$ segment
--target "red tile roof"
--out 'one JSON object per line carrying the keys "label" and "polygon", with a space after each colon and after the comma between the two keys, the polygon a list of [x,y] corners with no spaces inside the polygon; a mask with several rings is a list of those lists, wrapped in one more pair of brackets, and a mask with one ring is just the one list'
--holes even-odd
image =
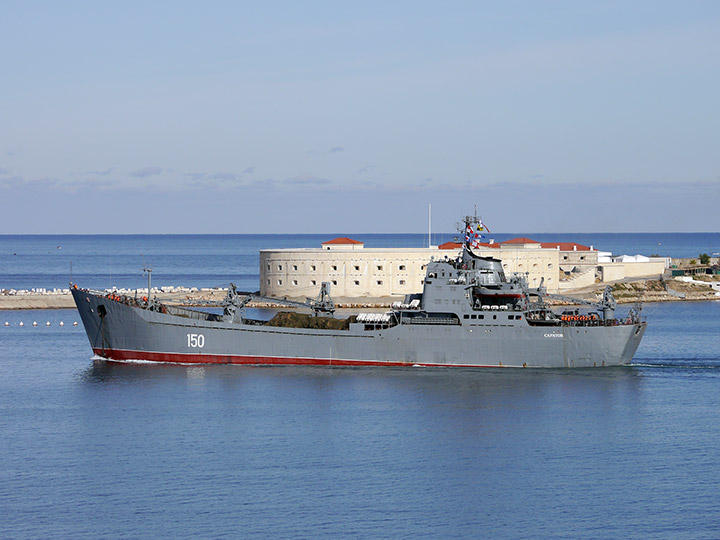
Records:
{"label": "red tile roof", "polygon": [[340,237],[322,243],[322,245],[331,244],[365,244],[362,242],[358,241],[345,237]]}
{"label": "red tile roof", "polygon": [[520,237],[502,242],[502,244],[540,244],[541,248],[550,249],[559,249],[561,251],[591,251],[590,247],[570,242],[538,242],[526,237]]}
{"label": "red tile roof", "polygon": [[501,242],[504,244],[533,244],[540,243],[526,237],[520,237],[512,239]]}

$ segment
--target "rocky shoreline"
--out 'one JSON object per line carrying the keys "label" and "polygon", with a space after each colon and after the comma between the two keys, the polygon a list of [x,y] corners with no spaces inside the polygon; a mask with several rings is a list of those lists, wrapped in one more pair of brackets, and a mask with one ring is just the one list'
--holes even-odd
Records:
{"label": "rocky shoreline", "polygon": [[[701,284],[698,280],[689,282],[678,279],[645,279],[616,283],[612,287],[613,293],[618,303],[695,301],[720,300],[720,293],[713,289],[711,283],[720,288],[720,279],[705,278]],[[74,309],[75,305],[68,289],[56,289],[52,291],[0,291],[0,310],[55,309]],[[225,297],[227,289],[196,289],[178,288],[173,290],[154,290],[153,295],[158,297],[162,302],[171,304],[196,305],[204,305],[208,302],[221,302]],[[398,298],[347,299],[336,298],[336,303],[339,308],[387,308]],[[596,287],[566,293],[570,296],[592,301],[600,298],[605,287],[599,283]],[[281,305],[263,302],[250,302],[248,307],[281,307]],[[567,302],[551,300],[552,304],[561,305]],[[141,297],[147,292],[141,289],[136,292]],[[124,291],[124,294],[134,295],[136,291]]]}

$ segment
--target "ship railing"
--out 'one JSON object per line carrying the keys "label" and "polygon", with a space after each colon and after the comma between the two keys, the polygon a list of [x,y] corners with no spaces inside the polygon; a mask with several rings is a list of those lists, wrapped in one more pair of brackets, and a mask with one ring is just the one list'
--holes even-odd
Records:
{"label": "ship railing", "polygon": [[179,306],[167,305],[166,308],[168,313],[174,315],[202,321],[222,321],[224,317],[220,314],[217,314],[201,311]]}

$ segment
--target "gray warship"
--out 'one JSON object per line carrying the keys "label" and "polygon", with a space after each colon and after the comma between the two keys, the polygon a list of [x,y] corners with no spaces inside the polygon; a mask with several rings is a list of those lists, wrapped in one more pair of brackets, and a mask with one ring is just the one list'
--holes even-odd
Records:
{"label": "gray warship", "polygon": [[[323,283],[318,298],[301,303],[238,292],[232,283],[218,313],[162,303],[150,296],[140,298],[83,289],[71,283],[71,290],[94,354],[112,361],[146,361],[191,364],[249,364],[351,366],[443,366],[537,368],[581,368],[629,365],[647,327],[640,315],[640,306],[633,306],[624,318],[616,318],[616,303],[608,287],[599,302],[576,300],[583,308],[552,308],[547,298],[573,299],[548,294],[542,284],[531,290],[522,275],[505,276],[500,259],[475,255],[467,237],[458,257],[428,261],[422,293],[408,295],[385,313],[361,313],[345,318],[335,317],[335,306],[329,295],[329,284]],[[269,321],[250,317],[245,308],[252,299],[308,308],[309,313],[279,312]],[[469,215],[463,222],[470,230],[478,219]]]}

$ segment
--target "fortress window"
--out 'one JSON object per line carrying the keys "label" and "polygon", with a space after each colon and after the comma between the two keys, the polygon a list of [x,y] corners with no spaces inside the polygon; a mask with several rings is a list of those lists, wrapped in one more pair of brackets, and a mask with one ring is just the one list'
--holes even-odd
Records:
{"label": "fortress window", "polygon": [[383,270],[383,266],[381,265],[377,265],[377,269],[378,271],[382,271]]}
{"label": "fortress window", "polygon": [[377,280],[376,283],[378,285],[382,285],[383,283],[383,281],[381,280]]}
{"label": "fortress window", "polygon": [[337,282],[336,280],[332,280],[332,285],[337,286]]}
{"label": "fortress window", "polygon": [[360,284],[359,280],[354,280],[354,284],[355,286],[359,286]]}
{"label": "fortress window", "polygon": [[271,266],[268,262],[267,267],[268,272],[271,268]]}
{"label": "fortress window", "polygon": [[278,265],[278,270],[281,271],[282,271],[282,265]]}
{"label": "fortress window", "polygon": [[297,286],[298,285],[298,281],[296,280],[292,280],[292,282],[293,286]]}
{"label": "fortress window", "polygon": [[584,260],[586,258],[584,256],[580,256],[580,260]]}
{"label": "fortress window", "polygon": [[563,257],[564,260],[567,260],[568,258],[567,254],[566,256],[565,254]]}
{"label": "fortress window", "polygon": [[293,265],[293,271],[297,271],[298,269],[297,265]]}
{"label": "fortress window", "polygon": [[282,280],[278,280],[277,283],[278,285],[282,285],[283,284]]}
{"label": "fortress window", "polygon": [[311,280],[311,285],[315,286],[316,285],[316,281],[315,280]]}
{"label": "fortress window", "polygon": [[316,267],[315,265],[311,265],[311,271],[316,271]]}
{"label": "fortress window", "polygon": [[406,266],[404,265],[399,265],[399,270],[402,271],[406,270]]}
{"label": "fortress window", "polygon": [[270,285],[270,279],[267,279],[267,285]]}
{"label": "fortress window", "polygon": [[551,269],[552,268],[552,264],[550,262],[547,266],[548,269]]}
{"label": "fortress window", "polygon": [[354,268],[355,271],[359,271],[360,269],[361,268],[357,265],[355,265]]}
{"label": "fortress window", "polygon": [[399,280],[399,284],[401,285],[405,285],[406,281],[405,283],[405,280]]}
{"label": "fortress window", "polygon": [[337,271],[338,268],[337,265],[333,265],[332,268],[333,271]]}

